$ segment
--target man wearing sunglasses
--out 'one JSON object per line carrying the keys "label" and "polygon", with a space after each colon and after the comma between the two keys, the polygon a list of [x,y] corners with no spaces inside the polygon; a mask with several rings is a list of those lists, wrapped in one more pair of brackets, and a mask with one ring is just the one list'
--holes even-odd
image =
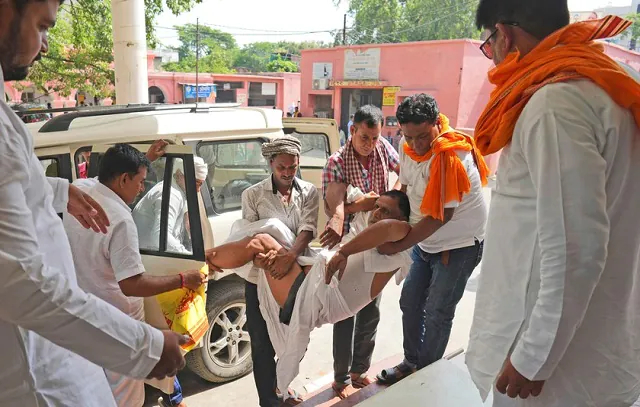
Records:
{"label": "man wearing sunglasses", "polygon": [[493,392],[495,406],[564,407],[632,406],[640,394],[640,315],[638,311],[640,263],[640,190],[636,176],[640,171],[640,85],[618,64],[607,56],[595,40],[616,36],[629,27],[630,22],[614,16],[569,25],[569,13],[566,0],[481,0],[477,12],[477,27],[486,31],[481,51],[497,64],[488,77],[496,87],[489,103],[478,122],[475,137],[478,146],[484,155],[502,150],[487,226],[487,236],[466,363],[483,398]]}

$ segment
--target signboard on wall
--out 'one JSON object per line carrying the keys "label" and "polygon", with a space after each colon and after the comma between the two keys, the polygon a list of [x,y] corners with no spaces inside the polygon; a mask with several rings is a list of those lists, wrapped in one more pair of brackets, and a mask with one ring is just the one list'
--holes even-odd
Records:
{"label": "signboard on wall", "polygon": [[384,87],[383,90],[383,106],[395,106],[396,96],[398,92],[399,92],[401,88],[399,87]]}
{"label": "signboard on wall", "polygon": [[[198,85],[198,98],[208,98],[215,90],[215,85],[209,84],[204,85]],[[185,99],[196,99],[196,86],[192,85],[184,84],[184,88],[183,90]]]}
{"label": "signboard on wall", "polygon": [[386,82],[382,81],[364,80],[343,80],[345,81],[329,80],[329,86],[334,87],[349,87],[368,88],[372,87],[375,88],[379,88],[384,86]]}
{"label": "signboard on wall", "polygon": [[262,83],[262,95],[266,95],[271,96],[276,95],[276,83]]}
{"label": "signboard on wall", "polygon": [[327,63],[321,62],[319,63],[313,63],[313,80],[320,79],[328,79],[332,78],[333,70],[333,63]]}
{"label": "signboard on wall", "polygon": [[371,49],[359,50],[355,50],[349,49],[345,50],[344,71],[344,80],[379,80],[379,73],[381,49],[379,48],[369,48]]}

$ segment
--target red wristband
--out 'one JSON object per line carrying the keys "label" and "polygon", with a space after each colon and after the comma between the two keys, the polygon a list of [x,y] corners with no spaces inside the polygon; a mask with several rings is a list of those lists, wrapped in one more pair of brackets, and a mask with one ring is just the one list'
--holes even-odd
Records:
{"label": "red wristband", "polygon": [[179,273],[180,281],[180,288],[184,288],[185,287],[185,283],[184,276],[182,273]]}

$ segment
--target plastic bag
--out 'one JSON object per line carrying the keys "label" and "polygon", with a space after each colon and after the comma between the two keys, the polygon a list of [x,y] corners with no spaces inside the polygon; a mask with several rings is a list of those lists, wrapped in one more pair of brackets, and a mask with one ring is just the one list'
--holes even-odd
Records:
{"label": "plastic bag", "polygon": [[[187,336],[191,339],[182,347],[185,351],[189,351],[195,347],[204,336],[209,327],[206,309],[206,284],[202,284],[198,290],[194,291],[187,288],[183,288],[157,295],[156,298],[159,304],[168,327],[173,331],[179,334]],[[200,271],[204,274],[208,276],[208,266],[205,265]]]}

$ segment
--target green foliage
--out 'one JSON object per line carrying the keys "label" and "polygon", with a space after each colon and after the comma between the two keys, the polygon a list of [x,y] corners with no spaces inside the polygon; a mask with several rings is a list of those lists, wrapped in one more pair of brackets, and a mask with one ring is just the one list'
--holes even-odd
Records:
{"label": "green foliage", "polygon": [[629,28],[621,35],[625,38],[627,38],[632,41],[637,42],[640,38],[640,13],[634,13],[636,14],[631,14],[625,17],[627,19],[632,21],[633,23],[630,28]]}
{"label": "green foliage", "polygon": [[238,51],[236,42],[233,36],[222,31],[205,26],[200,26],[199,33],[196,25],[192,24],[188,24],[183,26],[176,26],[180,43],[180,47],[174,48],[178,51],[179,57],[179,62],[171,62],[163,65],[163,69],[167,71],[182,72],[196,72],[196,52],[198,52],[199,58],[198,64],[199,72],[220,73],[229,73],[233,72],[233,62]]}
{"label": "green foliage", "polygon": [[278,57],[278,58],[271,61],[267,65],[267,72],[298,72],[298,67],[296,63],[282,59],[282,58]]}
{"label": "green foliage", "polygon": [[[111,4],[111,0],[67,0],[62,4],[56,26],[49,31],[49,52],[42,60],[34,65],[29,76],[28,80],[45,93],[56,92],[66,97],[75,89],[100,97],[112,96],[115,74],[113,70],[113,46]],[[145,0],[145,14],[148,44],[155,45],[154,20],[163,10],[163,4],[176,15],[189,9],[202,0]]]}
{"label": "green foliage", "polygon": [[258,42],[249,44],[245,46],[238,52],[234,65],[237,68],[243,68],[247,69],[251,72],[273,72],[269,67],[271,56],[275,53],[287,53],[295,55],[300,55],[302,50],[320,48],[326,48],[331,45],[322,42],[314,41],[293,42],[289,41],[281,41],[279,42]]}
{"label": "green foliage", "polygon": [[[349,5],[349,13],[352,17],[353,23],[347,30],[347,44],[388,43],[397,43],[401,42],[469,38],[479,38],[480,33],[476,28],[474,22],[478,0],[338,0],[336,4],[347,1]],[[335,31],[335,45],[342,45],[342,31]]]}

